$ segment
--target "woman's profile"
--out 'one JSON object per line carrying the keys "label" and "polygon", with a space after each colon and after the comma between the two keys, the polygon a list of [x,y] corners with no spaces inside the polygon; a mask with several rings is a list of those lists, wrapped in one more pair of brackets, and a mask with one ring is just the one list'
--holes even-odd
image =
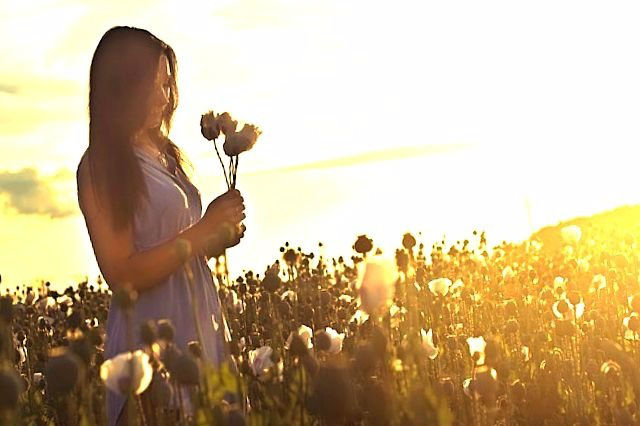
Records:
{"label": "woman's profile", "polygon": [[[203,215],[200,194],[184,172],[185,159],[180,149],[168,138],[172,117],[178,102],[176,79],[176,57],[172,48],[146,30],[129,27],[114,27],[103,35],[93,55],[90,71],[89,116],[89,145],[79,163],[77,171],[78,199],[99,268],[112,292],[125,285],[139,293],[130,318],[135,348],[140,347],[139,326],[148,320],[170,319],[175,329],[175,344],[185,351],[189,342],[198,339],[189,294],[185,263],[189,261],[195,284],[194,303],[198,303],[199,325],[202,331],[202,356],[215,365],[223,360],[223,321],[219,300],[206,258],[238,243],[244,234],[244,200],[237,190],[230,190],[212,201]],[[128,346],[126,316],[116,303],[111,303],[106,327],[105,360],[133,348]],[[107,416],[109,425],[126,424],[125,397],[107,390]],[[229,224],[239,230],[230,241],[211,248],[208,239]],[[186,259],[176,249],[178,239],[188,241],[192,254]]]}

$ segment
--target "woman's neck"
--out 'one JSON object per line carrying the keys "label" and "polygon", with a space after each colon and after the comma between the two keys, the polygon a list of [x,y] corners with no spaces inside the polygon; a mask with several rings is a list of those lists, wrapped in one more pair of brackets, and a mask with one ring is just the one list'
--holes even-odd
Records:
{"label": "woman's neck", "polygon": [[133,143],[142,149],[146,151],[155,155],[164,151],[164,147],[160,147],[154,139],[149,136],[148,132],[144,131],[138,133],[134,139]]}

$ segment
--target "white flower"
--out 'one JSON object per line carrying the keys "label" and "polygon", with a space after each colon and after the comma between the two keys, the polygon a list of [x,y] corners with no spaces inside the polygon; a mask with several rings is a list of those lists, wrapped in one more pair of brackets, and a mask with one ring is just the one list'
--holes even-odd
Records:
{"label": "white flower", "polygon": [[56,302],[54,298],[49,296],[47,296],[47,297],[39,299],[36,304],[36,308],[40,311],[45,311],[52,307],[56,306]]}
{"label": "white flower", "polygon": [[312,349],[313,345],[312,340],[313,332],[311,328],[305,325],[301,325],[296,332],[292,332],[289,336],[285,345],[286,348],[289,349],[294,336],[297,334],[302,340],[304,344],[307,349]]}
{"label": "white flower", "polygon": [[566,284],[568,280],[565,278],[560,276],[556,276],[554,280],[554,290],[558,288],[558,287],[565,288]]}
{"label": "white flower", "polygon": [[398,314],[404,315],[405,314],[408,312],[406,308],[404,306],[401,308],[399,307],[395,304],[394,304],[390,307],[389,312],[391,317],[393,317],[397,315]]}
{"label": "white flower", "polygon": [[[149,361],[149,356],[141,350],[137,350],[134,352],[125,352],[103,362],[100,368],[100,376],[109,390],[126,396],[127,389],[131,389],[138,395],[145,391],[151,382],[153,374],[153,369]],[[133,371],[133,375],[131,377],[131,367]]]}
{"label": "white flower", "polygon": [[286,290],[281,296],[281,300],[285,301],[287,299],[292,302],[297,301],[297,293],[291,290]]}
{"label": "white flower", "polygon": [[528,241],[528,247],[532,249],[533,251],[538,252],[540,251],[543,245],[543,243],[537,240],[530,240],[532,241]]}
{"label": "white flower", "polygon": [[348,295],[344,294],[343,294],[338,297],[338,300],[343,301],[347,303],[351,303],[352,301],[352,297]]}
{"label": "white flower", "polygon": [[487,266],[486,259],[482,254],[478,254],[474,252],[469,255],[470,259],[480,266],[485,267]]}
{"label": "white flower", "polygon": [[485,354],[486,342],[483,336],[478,337],[470,337],[466,340],[469,347],[470,355],[473,357],[475,353],[479,354],[476,364],[480,365],[484,363]]}
{"label": "white flower", "polygon": [[451,279],[446,278],[436,278],[438,279],[431,280],[428,284],[429,289],[433,294],[442,296],[446,296],[449,291],[449,289],[452,285]]}
{"label": "white flower", "polygon": [[223,146],[225,153],[229,156],[239,155],[241,153],[250,150],[255,144],[259,136],[262,132],[255,126],[250,124],[245,124],[240,132],[225,133],[225,142]]}
{"label": "white flower", "polygon": [[578,270],[583,273],[585,273],[589,271],[590,266],[589,262],[585,259],[580,258],[577,261]]}
{"label": "white flower", "polygon": [[370,315],[360,309],[355,312],[353,316],[351,317],[349,322],[354,322],[358,325],[362,325],[363,324],[368,320],[369,316]]}
{"label": "white flower", "polygon": [[[584,313],[585,305],[581,297],[580,301],[575,305],[572,304],[569,299],[566,298],[556,301],[552,307],[552,310],[555,316],[560,319],[567,320],[576,318],[580,318]],[[563,304],[566,303],[566,308],[561,308],[561,304]],[[562,313],[561,309],[566,311]]]}
{"label": "white flower", "polygon": [[598,290],[606,288],[607,284],[606,277],[601,274],[598,274],[593,277],[592,282],[593,287]]}
{"label": "white flower", "polygon": [[357,286],[359,293],[362,309],[370,314],[389,305],[395,291],[395,283],[397,279],[397,270],[395,267],[395,263],[390,260],[377,257],[374,257],[367,260],[363,271],[359,268],[359,276]]}
{"label": "white flower", "polygon": [[74,304],[74,299],[73,299],[66,294],[64,294],[56,299],[58,304],[61,305],[63,304],[72,305]]}
{"label": "white flower", "polygon": [[313,348],[312,337],[313,336],[313,332],[311,328],[305,325],[301,325],[298,329],[298,334],[302,339],[308,349],[309,349]]}
{"label": "white flower", "polygon": [[502,274],[503,280],[507,280],[511,279],[515,277],[515,273],[512,268],[511,266],[507,266],[503,269]]}
{"label": "white flower", "polygon": [[272,347],[264,346],[257,349],[250,351],[248,355],[248,359],[249,365],[252,370],[253,374],[257,377],[261,376],[268,372],[269,370],[274,364],[271,358],[273,351]]}
{"label": "white flower", "polygon": [[239,298],[237,294],[234,290],[230,290],[228,294],[229,303],[233,310],[241,315],[244,311],[244,302]]}
{"label": "white flower", "polygon": [[453,298],[454,297],[460,297],[462,290],[463,287],[464,289],[464,284],[462,280],[461,279],[457,279],[452,285],[449,290]]}
{"label": "white flower", "polygon": [[636,312],[632,312],[629,316],[624,318],[623,321],[625,328],[624,338],[627,340],[640,340],[640,335],[638,332],[640,328],[639,323],[640,325],[640,316]]}
{"label": "white flower", "polygon": [[570,225],[562,228],[560,232],[562,238],[566,244],[571,244],[576,245],[580,240],[582,235],[581,228],[576,225]]}
{"label": "white flower", "polygon": [[220,129],[226,136],[231,134],[235,132],[237,125],[237,121],[233,120],[228,112],[224,112],[224,113],[217,115],[216,119],[218,123]]}
{"label": "white flower", "polygon": [[426,355],[432,360],[436,358],[438,354],[438,350],[435,346],[433,342],[433,334],[431,329],[427,332],[421,327],[421,340],[422,346],[425,351]]}
{"label": "white flower", "polygon": [[345,333],[339,333],[331,327],[326,327],[325,330],[330,338],[331,344],[328,350],[329,354],[335,354],[339,353],[342,349],[343,341],[345,337]]}
{"label": "white flower", "polygon": [[524,361],[528,361],[531,359],[531,355],[529,347],[523,345],[521,352],[524,358]]}
{"label": "white flower", "polygon": [[208,140],[214,140],[219,136],[220,130],[218,120],[212,110],[207,113],[202,115],[200,123],[202,135]]}

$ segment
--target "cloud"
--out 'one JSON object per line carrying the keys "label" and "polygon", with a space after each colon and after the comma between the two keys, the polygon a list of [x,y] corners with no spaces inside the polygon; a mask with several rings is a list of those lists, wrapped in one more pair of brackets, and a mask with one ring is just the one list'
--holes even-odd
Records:
{"label": "cloud", "polygon": [[278,173],[317,169],[328,169],[340,167],[346,167],[364,164],[394,160],[398,160],[423,156],[428,156],[448,153],[471,148],[471,144],[440,144],[438,145],[409,146],[366,152],[359,154],[330,159],[273,169],[258,171],[248,174],[252,175],[277,172]]}
{"label": "cloud", "polygon": [[12,94],[17,94],[19,90],[17,85],[0,83],[0,93],[4,93],[14,95]]}
{"label": "cloud", "polygon": [[[8,196],[8,206],[20,214],[37,214],[50,216],[52,218],[61,218],[75,214],[74,210],[60,201],[52,184],[45,178],[38,175],[37,171],[33,168],[24,168],[15,172],[9,171],[0,171],[0,196],[4,195]],[[52,177],[52,181],[58,181],[61,179],[69,180],[69,173],[61,170]]]}
{"label": "cloud", "polygon": [[31,131],[38,126],[50,122],[76,120],[83,119],[86,115],[86,90],[77,82],[28,73],[21,75],[0,72],[0,81],[5,81],[10,83],[0,84],[0,135],[12,135]]}

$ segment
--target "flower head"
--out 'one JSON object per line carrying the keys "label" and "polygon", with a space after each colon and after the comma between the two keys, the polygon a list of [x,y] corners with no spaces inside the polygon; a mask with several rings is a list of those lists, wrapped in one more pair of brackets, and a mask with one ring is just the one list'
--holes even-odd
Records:
{"label": "flower head", "polygon": [[582,235],[581,228],[576,225],[570,225],[562,228],[560,232],[561,232],[561,236],[565,243],[573,245],[577,244],[580,240]]}
{"label": "flower head", "polygon": [[315,341],[316,343],[316,347],[318,350],[322,350],[334,355],[340,352],[342,348],[343,341],[345,337],[345,333],[339,333],[331,327],[326,327],[325,330],[322,330],[316,333]]}
{"label": "flower head", "polygon": [[443,297],[447,295],[452,284],[451,280],[447,278],[436,278],[438,279],[431,280],[428,284],[429,289],[433,294],[443,296]]}
{"label": "flower head", "polygon": [[632,312],[628,317],[623,318],[623,323],[625,327],[625,331],[624,338],[628,340],[640,340],[640,317],[638,313]]}
{"label": "flower head", "polygon": [[237,121],[232,119],[231,115],[227,112],[217,115],[216,119],[218,123],[220,130],[227,136],[235,132],[237,125]]}
{"label": "flower head", "polygon": [[271,347],[267,346],[263,346],[259,348],[251,351],[250,351],[248,355],[248,359],[249,365],[253,373],[256,377],[260,377],[267,373],[274,364],[271,358],[273,351]]}
{"label": "flower head", "polygon": [[487,345],[486,341],[485,341],[484,337],[480,336],[481,337],[470,337],[466,340],[469,347],[470,355],[474,358],[476,358],[476,364],[480,365],[484,363],[485,353],[485,349]]}
{"label": "flower head", "polygon": [[100,368],[100,377],[108,388],[113,391],[123,395],[127,395],[129,389],[138,395],[145,391],[151,382],[153,375],[153,369],[149,361],[149,356],[141,350],[137,350],[134,352],[125,352],[103,362]]}
{"label": "flower head", "polygon": [[363,310],[370,314],[375,312],[389,305],[394,294],[395,290],[395,283],[397,279],[397,271],[393,262],[387,259],[378,258],[368,259],[364,268],[364,272],[360,272],[357,286]]}
{"label": "flower head", "polygon": [[433,344],[433,333],[431,328],[427,333],[423,328],[420,332],[421,334],[421,341],[422,347],[428,357],[432,360],[436,358],[439,352],[437,347]]}
{"label": "flower head", "polygon": [[220,130],[219,123],[213,111],[209,111],[208,113],[202,115],[200,123],[202,135],[208,140],[214,140],[220,135]]}
{"label": "flower head", "polygon": [[295,335],[299,336],[306,349],[312,349],[313,345],[312,340],[313,332],[311,328],[305,325],[301,325],[296,331],[291,333],[284,346],[288,349],[290,348]]}
{"label": "flower head", "polygon": [[223,144],[223,148],[226,155],[231,156],[236,156],[243,152],[250,150],[255,144],[259,136],[262,132],[255,126],[250,124],[245,124],[243,128],[239,132],[225,133],[225,143]]}

